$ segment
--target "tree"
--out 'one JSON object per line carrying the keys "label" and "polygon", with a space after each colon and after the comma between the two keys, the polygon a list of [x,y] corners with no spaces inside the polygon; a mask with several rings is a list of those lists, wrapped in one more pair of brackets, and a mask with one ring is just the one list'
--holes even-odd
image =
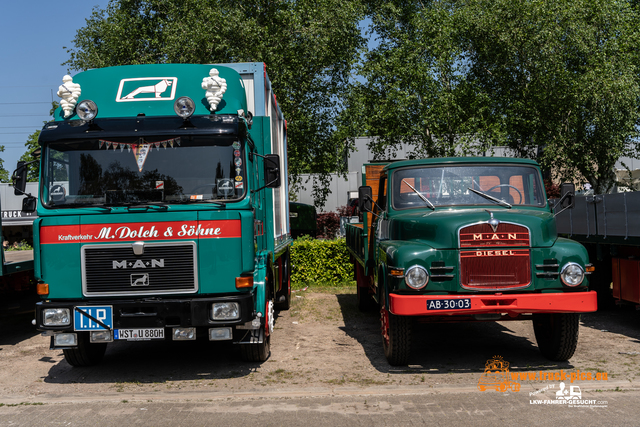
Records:
{"label": "tree", "polygon": [[456,44],[457,30],[452,13],[457,2],[442,1],[418,2],[372,0],[367,3],[371,22],[370,35],[379,41],[378,46],[366,54],[360,72],[364,80],[353,84],[346,111],[340,122],[340,131],[345,135],[374,137],[371,148],[377,158],[392,157],[395,149],[401,144],[414,145],[413,157],[455,156],[486,151],[498,134],[488,119],[487,101],[484,93],[476,91],[466,78],[467,65],[462,60],[462,48]]}
{"label": "tree", "polygon": [[[5,169],[4,164],[4,160],[0,158],[0,182],[10,182],[9,172]],[[0,152],[4,152],[6,150],[5,149],[4,145],[0,145]]]}
{"label": "tree", "polygon": [[605,192],[614,184],[613,167],[621,156],[637,157],[639,147],[638,136],[640,88],[638,46],[640,39],[638,31],[639,17],[627,1],[619,0],[582,0],[541,2],[522,0],[467,0],[457,16],[458,25],[466,30],[460,36],[460,44],[465,50],[464,60],[470,64],[468,78],[480,91],[491,94],[491,107],[504,129],[507,143],[518,155],[536,157],[533,148],[545,148],[538,156],[538,161],[560,179],[589,181],[597,193]]}
{"label": "tree", "polygon": [[366,81],[355,84],[348,100],[348,108],[339,123],[342,134],[375,136],[372,148],[380,158],[391,153],[399,143],[415,144],[417,156],[462,155],[490,151],[492,145],[508,145],[517,156],[535,158],[558,179],[589,181],[599,193],[613,186],[612,168],[621,156],[638,157],[638,129],[640,90],[638,12],[625,0],[534,1],[530,0],[469,0],[393,1],[369,0],[366,5],[372,18],[371,33],[379,39],[379,46],[366,55],[361,72]]}
{"label": "tree", "polygon": [[[299,174],[318,173],[324,176],[338,169],[342,143],[334,134],[336,117],[341,108],[341,100],[360,50],[365,42],[358,27],[364,11],[359,2],[346,2],[339,0],[296,0],[251,0],[240,2],[225,0],[111,0],[105,10],[95,9],[86,26],[78,30],[66,65],[75,70],[130,64],[157,63],[194,63],[265,62],[281,108],[288,122],[289,168],[293,184],[299,183]],[[326,186],[317,185],[316,205],[323,206],[327,193]]]}

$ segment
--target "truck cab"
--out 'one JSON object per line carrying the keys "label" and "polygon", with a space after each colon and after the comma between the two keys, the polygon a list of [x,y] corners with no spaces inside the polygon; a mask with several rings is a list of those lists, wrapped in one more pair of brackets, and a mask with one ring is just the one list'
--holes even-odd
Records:
{"label": "truck cab", "polygon": [[200,338],[216,341],[226,340],[238,344],[245,361],[264,361],[268,357],[275,309],[288,308],[290,295],[288,197],[286,169],[286,124],[276,101],[263,63],[240,64],[163,64],[114,67],[91,70],[65,77],[58,93],[62,102],[53,121],[46,123],[38,138],[42,150],[37,207],[38,219],[34,222],[35,270],[41,300],[36,307],[36,326],[51,338],[51,347],[63,350],[67,361],[76,367],[99,362],[108,343],[119,340],[144,341],[158,339],[182,341]]}

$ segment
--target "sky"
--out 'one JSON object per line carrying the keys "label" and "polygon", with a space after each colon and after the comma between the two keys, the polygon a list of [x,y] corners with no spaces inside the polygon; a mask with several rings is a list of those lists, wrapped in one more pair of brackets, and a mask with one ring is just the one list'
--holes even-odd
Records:
{"label": "sky", "polygon": [[11,173],[15,168],[18,160],[26,151],[25,144],[29,135],[42,128],[43,122],[50,120],[51,101],[59,99],[56,94],[68,67],[60,65],[69,59],[65,47],[71,47],[77,30],[84,27],[94,7],[106,8],[109,0],[89,0],[81,2],[53,2],[49,0],[32,0],[28,1],[4,1],[0,15],[0,36],[3,41],[0,47],[0,142],[6,149],[0,154],[4,168]]}

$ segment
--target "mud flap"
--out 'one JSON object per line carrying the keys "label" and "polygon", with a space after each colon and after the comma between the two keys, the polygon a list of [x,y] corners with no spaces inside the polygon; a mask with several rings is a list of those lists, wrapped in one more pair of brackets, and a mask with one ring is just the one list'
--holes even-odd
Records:
{"label": "mud flap", "polygon": [[259,327],[261,328],[250,330],[246,330],[244,336],[240,340],[235,343],[237,344],[259,344],[264,342],[265,335],[265,331],[263,327]]}

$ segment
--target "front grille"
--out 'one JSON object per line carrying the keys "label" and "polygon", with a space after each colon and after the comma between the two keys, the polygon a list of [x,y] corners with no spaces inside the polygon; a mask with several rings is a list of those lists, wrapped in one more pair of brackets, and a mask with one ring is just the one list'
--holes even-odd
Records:
{"label": "front grille", "polygon": [[[502,290],[523,288],[529,286],[531,282],[531,266],[529,245],[530,241],[529,229],[516,224],[500,223],[494,231],[488,223],[470,225],[460,229],[460,279],[462,288],[481,290]],[[524,245],[528,249],[521,249]]]}
{"label": "front grille", "polygon": [[460,247],[474,247],[521,246],[528,247],[530,243],[529,234],[529,230],[525,227],[519,225],[507,223],[500,223],[494,231],[488,223],[470,225],[460,229]]}
{"label": "front grille", "polygon": [[143,254],[135,255],[132,244],[104,245],[84,245],[82,251],[83,295],[88,296],[95,296],[118,295],[123,296],[138,295],[192,293],[197,291],[197,278],[196,247],[195,242],[157,243],[144,242]]}

